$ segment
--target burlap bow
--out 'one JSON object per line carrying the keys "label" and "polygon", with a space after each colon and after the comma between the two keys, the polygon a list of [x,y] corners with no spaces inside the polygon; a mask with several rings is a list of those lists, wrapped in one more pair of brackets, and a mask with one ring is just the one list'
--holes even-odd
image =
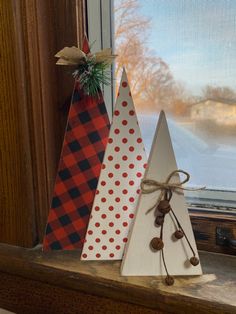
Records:
{"label": "burlap bow", "polygon": [[54,56],[60,59],[55,63],[58,65],[67,65],[74,66],[82,64],[85,62],[86,58],[94,58],[97,63],[103,62],[107,64],[111,64],[114,59],[117,56],[112,54],[112,49],[108,48],[93,54],[91,53],[86,54],[81,50],[77,47],[73,46],[74,47],[65,47]]}

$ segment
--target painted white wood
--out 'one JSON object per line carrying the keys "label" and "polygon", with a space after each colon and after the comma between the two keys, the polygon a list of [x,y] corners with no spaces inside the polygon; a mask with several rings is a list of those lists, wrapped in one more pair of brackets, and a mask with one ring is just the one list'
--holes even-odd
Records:
{"label": "painted white wood", "polygon": [[[113,8],[113,0],[87,0],[87,5],[88,27],[88,34],[90,45],[92,45],[91,50],[93,53],[101,50],[105,48],[113,48],[114,39],[113,15],[114,15]],[[104,99],[107,109],[108,114],[111,121],[114,101],[113,74],[113,70],[111,66],[111,85],[107,86],[103,86]]]}
{"label": "painted white wood", "polygon": [[[155,217],[154,210],[147,214],[147,210],[154,204],[160,192],[156,192],[151,194],[141,194],[140,196],[132,231],[130,231],[128,242],[126,246],[120,273],[124,276],[159,276],[166,275],[162,260],[160,251],[154,252],[151,250],[149,244],[153,237],[160,236],[160,227],[156,227],[154,224]],[[170,136],[166,119],[164,112],[161,112],[158,123],[148,163],[148,167],[145,174],[145,178],[163,182],[171,172],[177,169],[177,166]],[[186,239],[176,240],[172,236],[176,229],[171,215],[167,214],[165,218],[163,233],[165,259],[170,275],[200,275],[202,272],[200,264],[194,267],[188,261],[193,255],[187,244]],[[185,199],[183,194],[174,193],[170,203],[191,243],[197,254],[197,249],[188,212],[185,203]],[[175,176],[173,182],[179,182],[179,176]]]}

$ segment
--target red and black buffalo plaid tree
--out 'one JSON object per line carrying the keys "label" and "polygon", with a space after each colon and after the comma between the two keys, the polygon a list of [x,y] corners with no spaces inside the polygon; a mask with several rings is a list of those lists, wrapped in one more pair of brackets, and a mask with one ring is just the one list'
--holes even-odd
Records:
{"label": "red and black buffalo plaid tree", "polygon": [[100,87],[100,83],[107,84],[107,78],[104,70],[114,57],[108,49],[92,55],[90,52],[87,39],[85,38],[82,51],[75,47],[65,48],[55,56],[60,58],[57,64],[74,66],[75,83],[61,155],[55,183],[52,201],[47,223],[43,245],[43,250],[59,250],[64,249],[69,250],[82,248],[89,218],[94,198],[108,136],[110,124]]}

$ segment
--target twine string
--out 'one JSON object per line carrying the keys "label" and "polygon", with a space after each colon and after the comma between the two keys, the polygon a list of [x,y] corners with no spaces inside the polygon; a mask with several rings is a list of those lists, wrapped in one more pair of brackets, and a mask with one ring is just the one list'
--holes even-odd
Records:
{"label": "twine string", "polygon": [[[154,205],[149,208],[146,213],[146,214],[158,206],[163,197],[164,197],[165,193],[171,193],[177,191],[197,191],[205,189],[205,187],[195,188],[182,187],[184,186],[182,185],[186,183],[189,181],[190,177],[189,173],[183,170],[178,169],[171,172],[168,176],[165,182],[160,182],[155,180],[149,179],[143,179],[141,183],[141,190],[143,194],[149,194],[153,193],[157,191],[161,191],[161,192],[156,201]],[[172,178],[173,177],[177,174],[181,173],[186,176],[185,177],[184,179],[178,182],[170,182]]]}
{"label": "twine string", "polygon": [[[141,185],[141,189],[142,193],[147,194],[153,193],[157,191],[161,191],[161,192],[153,206],[149,208],[146,214],[150,212],[152,209],[157,208],[160,202],[163,198],[169,202],[171,200],[173,192],[180,190],[195,191],[203,190],[205,187],[196,188],[192,188],[182,187],[183,184],[189,182],[190,176],[188,172],[181,170],[173,170],[168,176],[165,182],[159,182],[154,180],[146,179],[142,180]],[[172,208],[171,208],[170,212],[171,212],[176,222],[178,227],[183,233],[183,235],[186,240],[188,245],[192,252],[195,258],[196,254],[185,232]],[[166,263],[164,254],[164,250],[162,247],[161,252],[161,256],[166,274],[167,276],[166,281],[170,277]],[[182,173],[186,177],[178,182],[170,182],[173,176]],[[163,242],[163,233],[164,221],[161,227],[160,234],[160,238]],[[169,284],[174,284],[172,283],[166,283]],[[165,218],[165,213],[164,216]]]}

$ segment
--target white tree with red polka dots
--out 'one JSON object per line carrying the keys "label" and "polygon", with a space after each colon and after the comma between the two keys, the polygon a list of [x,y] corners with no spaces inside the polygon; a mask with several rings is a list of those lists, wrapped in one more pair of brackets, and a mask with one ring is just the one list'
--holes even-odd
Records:
{"label": "white tree with red polka dots", "polygon": [[130,226],[133,220],[140,190],[140,183],[143,176],[147,161],[147,159],[135,110],[125,70],[123,70],[120,86],[115,108],[109,136],[95,198],[91,214],[81,258],[83,260],[121,260]]}

